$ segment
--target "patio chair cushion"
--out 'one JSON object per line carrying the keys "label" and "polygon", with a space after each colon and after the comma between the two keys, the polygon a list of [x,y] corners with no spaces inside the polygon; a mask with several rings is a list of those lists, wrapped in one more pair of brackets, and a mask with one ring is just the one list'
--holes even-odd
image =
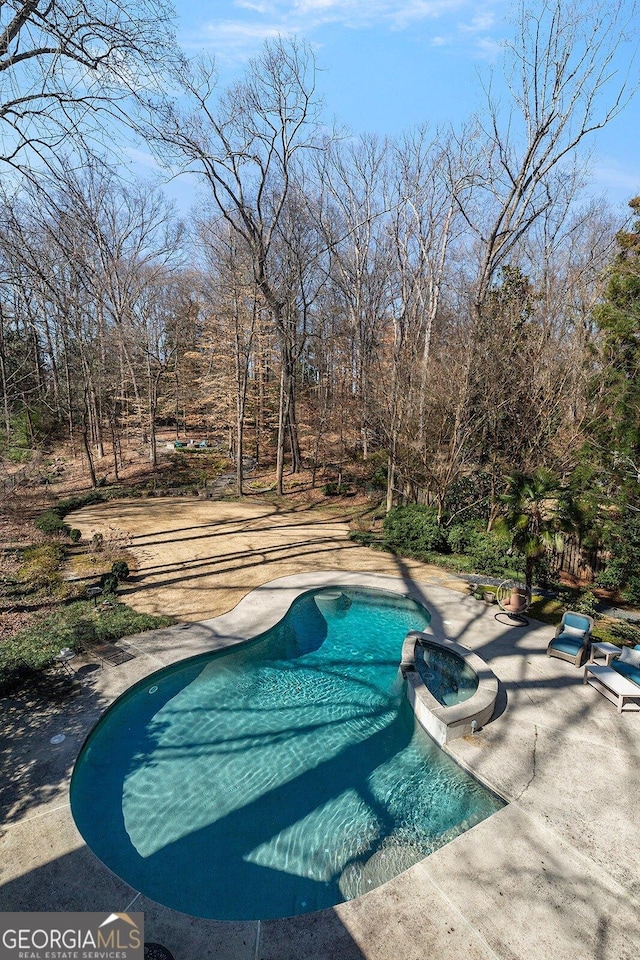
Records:
{"label": "patio chair cushion", "polygon": [[610,665],[616,672],[628,679],[640,687],[640,667],[632,665],[628,662],[617,659],[612,660]]}
{"label": "patio chair cushion", "polygon": [[568,612],[564,615],[562,627],[563,632],[569,633],[582,636],[590,630],[590,624],[587,618],[571,612]]}
{"label": "patio chair cushion", "polygon": [[583,646],[583,642],[581,638],[574,637],[563,632],[551,641],[550,646],[553,648],[570,655],[576,655]]}
{"label": "patio chair cushion", "polygon": [[640,686],[640,644],[637,648],[622,647],[619,657],[614,658],[611,664],[612,668],[620,674]]}
{"label": "patio chair cushion", "polygon": [[636,667],[640,667],[640,649],[632,649],[628,647],[622,647],[619,657],[619,661],[628,663]]}

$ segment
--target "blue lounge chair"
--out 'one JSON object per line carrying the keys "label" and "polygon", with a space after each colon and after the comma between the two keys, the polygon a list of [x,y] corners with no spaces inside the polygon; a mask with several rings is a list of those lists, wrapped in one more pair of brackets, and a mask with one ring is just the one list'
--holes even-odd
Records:
{"label": "blue lounge chair", "polygon": [[570,611],[565,611],[561,622],[556,629],[555,636],[547,646],[547,656],[559,658],[570,662],[579,667],[583,665],[589,658],[590,650],[590,635],[593,628],[593,618],[587,615]]}

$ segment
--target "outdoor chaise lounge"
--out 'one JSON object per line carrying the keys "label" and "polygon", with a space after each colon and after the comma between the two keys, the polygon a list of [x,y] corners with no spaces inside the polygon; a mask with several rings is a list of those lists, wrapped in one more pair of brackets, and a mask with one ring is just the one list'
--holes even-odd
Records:
{"label": "outdoor chaise lounge", "polygon": [[619,713],[628,710],[640,710],[640,644],[633,648],[623,647],[619,655],[610,661],[609,665],[599,665],[590,663],[586,666],[583,681],[592,685],[609,700],[615,704]]}
{"label": "outdoor chaise lounge", "polygon": [[633,648],[625,647],[622,648],[619,656],[614,658],[610,664],[611,668],[621,675],[634,683],[638,686],[640,695],[640,643]]}
{"label": "outdoor chaise lounge", "polygon": [[570,611],[565,611],[561,622],[556,629],[555,635],[547,647],[547,656],[554,657],[569,661],[579,668],[589,659],[590,645],[590,634],[593,627],[593,620],[590,616]]}

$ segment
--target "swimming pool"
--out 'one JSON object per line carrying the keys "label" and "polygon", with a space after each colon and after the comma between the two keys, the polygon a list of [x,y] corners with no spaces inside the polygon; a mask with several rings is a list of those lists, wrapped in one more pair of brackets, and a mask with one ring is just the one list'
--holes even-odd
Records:
{"label": "swimming pool", "polygon": [[383,883],[503,806],[502,802],[462,770],[416,725],[397,672],[403,640],[408,630],[425,628],[430,616],[416,602],[379,591],[343,587],[338,591],[310,591],[294,602],[285,618],[264,635],[227,651],[200,656],[160,671],[133,687],[107,711],[86,742],[75,767],[71,788],[72,813],[80,832],[98,857],[135,889],[165,905],[201,917],[235,920],[269,919],[314,911],[353,898]]}

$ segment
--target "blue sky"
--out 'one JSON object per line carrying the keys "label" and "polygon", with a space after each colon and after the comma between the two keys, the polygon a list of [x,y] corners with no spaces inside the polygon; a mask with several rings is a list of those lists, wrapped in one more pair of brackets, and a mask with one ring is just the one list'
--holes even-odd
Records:
{"label": "blue sky", "polygon": [[[514,32],[507,18],[514,8],[510,0],[176,0],[179,42],[191,56],[204,49],[215,55],[222,84],[242,70],[249,57],[257,53],[265,38],[295,34],[311,43],[318,63],[318,90],[325,104],[325,115],[347,125],[356,133],[370,132],[393,135],[427,120],[431,125],[460,121],[482,106],[482,88],[478,74],[486,75],[492,64],[499,64],[501,41]],[[629,198],[640,193],[640,93],[619,117],[589,141],[594,152],[591,181],[593,192],[605,194],[624,212]],[[629,48],[619,66],[628,66]],[[637,79],[640,67],[637,60],[632,71]]]}

